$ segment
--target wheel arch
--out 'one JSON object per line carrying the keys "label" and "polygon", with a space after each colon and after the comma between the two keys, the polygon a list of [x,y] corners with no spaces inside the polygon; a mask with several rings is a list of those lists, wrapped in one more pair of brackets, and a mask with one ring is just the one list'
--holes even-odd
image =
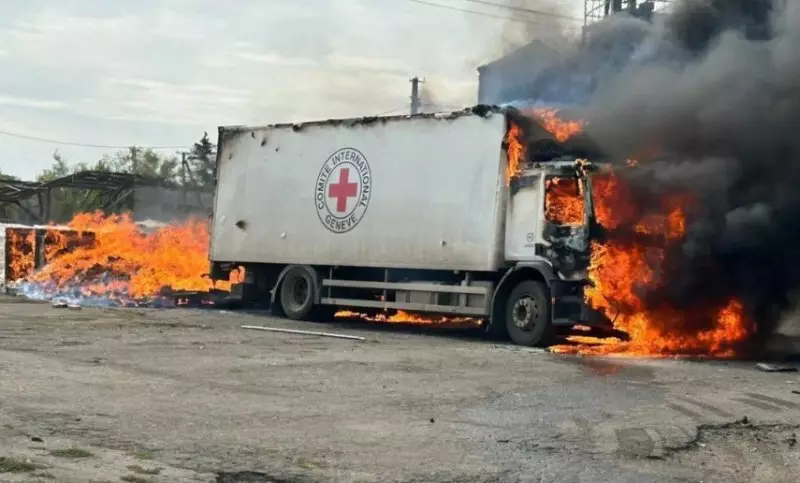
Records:
{"label": "wheel arch", "polygon": [[322,277],[318,270],[311,266],[307,265],[288,265],[283,268],[279,274],[270,292],[270,303],[273,307],[277,305],[276,302],[281,285],[283,282],[287,273],[296,268],[307,272],[312,282],[312,292],[314,295],[314,303],[319,304],[321,299],[322,285]]}
{"label": "wheel arch", "polygon": [[505,324],[503,314],[505,307],[505,301],[508,297],[516,285],[525,280],[532,280],[541,282],[547,287],[549,293],[550,282],[555,276],[551,265],[545,261],[535,262],[525,262],[517,264],[506,272],[501,279],[492,297],[488,330],[493,333],[497,334],[505,330]]}

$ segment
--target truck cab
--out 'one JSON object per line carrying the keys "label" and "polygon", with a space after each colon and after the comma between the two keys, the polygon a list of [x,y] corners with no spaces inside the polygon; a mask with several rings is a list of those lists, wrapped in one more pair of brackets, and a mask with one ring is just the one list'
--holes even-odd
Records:
{"label": "truck cab", "polygon": [[[509,180],[505,232],[505,259],[510,268],[500,286],[528,285],[528,290],[518,294],[507,293],[508,301],[503,314],[498,310],[493,324],[506,323],[494,330],[505,330],[514,342],[525,345],[541,345],[557,327],[570,327],[578,323],[608,325],[587,307],[583,298],[583,288],[591,283],[588,276],[591,253],[591,240],[596,228],[590,174],[594,169],[590,162],[578,159],[529,164]],[[537,311],[547,311],[551,324],[542,324]]]}

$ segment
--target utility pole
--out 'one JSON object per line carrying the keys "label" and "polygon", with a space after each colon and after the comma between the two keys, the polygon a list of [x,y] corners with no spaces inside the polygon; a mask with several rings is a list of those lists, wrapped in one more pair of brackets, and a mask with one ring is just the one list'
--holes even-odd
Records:
{"label": "utility pole", "polygon": [[419,85],[422,81],[417,77],[413,77],[410,81],[412,85],[411,96],[411,100],[410,113],[413,115],[419,113],[421,102],[419,89]]}
{"label": "utility pole", "polygon": [[187,204],[187,197],[188,181],[187,177],[191,174],[190,169],[187,159],[188,152],[180,152],[181,156],[181,198],[182,204],[184,208]]}
{"label": "utility pole", "polygon": [[138,149],[134,146],[129,148],[129,153],[131,161],[131,166],[132,174],[137,175],[138,173]]}

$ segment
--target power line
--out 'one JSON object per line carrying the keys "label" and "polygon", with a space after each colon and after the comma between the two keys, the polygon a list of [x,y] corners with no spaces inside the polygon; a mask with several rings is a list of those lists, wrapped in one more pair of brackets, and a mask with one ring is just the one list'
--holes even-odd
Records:
{"label": "power line", "polygon": [[177,146],[150,146],[128,145],[109,145],[97,144],[63,141],[20,134],[2,130],[0,130],[0,135],[3,135],[16,138],[39,142],[62,145],[71,146],[91,148],[112,149],[127,149],[133,146],[143,149],[151,149],[155,150],[166,149],[182,149],[190,147],[185,145]]}
{"label": "power line", "polygon": [[[481,16],[498,19],[534,25],[553,25],[549,23],[528,19],[518,18],[501,15],[492,14],[458,7],[433,3],[423,0],[407,0],[407,1],[423,5],[449,10]],[[576,27],[561,26],[562,29],[580,30],[580,28]]]}
{"label": "power line", "polygon": [[539,10],[523,7],[499,4],[485,0],[462,0],[465,2],[480,4],[508,10],[522,12],[534,15],[580,21],[584,19],[567,15]]}

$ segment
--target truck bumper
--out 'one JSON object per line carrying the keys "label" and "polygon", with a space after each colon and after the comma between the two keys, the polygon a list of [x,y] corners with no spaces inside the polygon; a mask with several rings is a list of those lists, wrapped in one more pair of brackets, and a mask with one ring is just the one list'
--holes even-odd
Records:
{"label": "truck bumper", "polygon": [[612,322],[602,313],[589,307],[585,302],[584,289],[589,284],[588,280],[566,280],[556,279],[551,281],[550,286],[552,301],[552,324],[556,326],[564,326],[583,325],[601,328],[612,328]]}

